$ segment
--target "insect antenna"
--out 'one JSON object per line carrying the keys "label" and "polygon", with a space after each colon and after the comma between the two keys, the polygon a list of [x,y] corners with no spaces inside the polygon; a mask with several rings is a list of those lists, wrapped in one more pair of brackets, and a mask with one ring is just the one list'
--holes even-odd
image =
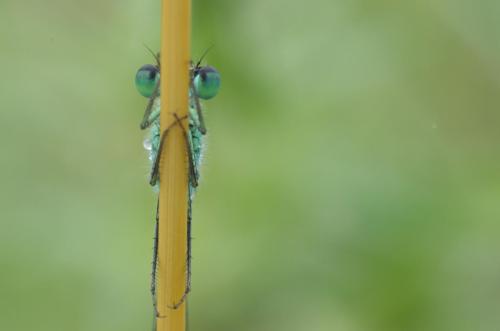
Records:
{"label": "insect antenna", "polygon": [[160,66],[160,54],[159,52],[155,54],[155,52],[150,49],[152,48],[149,48],[144,42],[143,45],[151,54],[154,58],[159,68]]}
{"label": "insect antenna", "polygon": [[208,53],[210,50],[214,48],[215,44],[212,44],[212,45],[208,47],[200,58],[195,67],[195,68],[199,68],[201,63],[204,58]]}

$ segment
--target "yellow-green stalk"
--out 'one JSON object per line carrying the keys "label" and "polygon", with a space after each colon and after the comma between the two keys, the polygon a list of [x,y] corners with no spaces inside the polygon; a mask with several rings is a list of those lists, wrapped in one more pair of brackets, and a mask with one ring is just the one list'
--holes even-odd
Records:
{"label": "yellow-green stalk", "polygon": [[[186,283],[187,224],[188,183],[187,148],[183,131],[179,125],[174,125],[169,132],[168,138],[163,147],[160,169],[158,263],[157,284],[157,306],[158,314],[156,326],[156,331],[185,331],[186,323],[186,306],[185,302],[174,308],[180,301],[184,294]],[[189,70],[190,58],[191,0],[162,0],[161,19],[161,115],[161,128],[162,132],[175,121],[174,112],[182,119],[187,115],[189,107],[189,87],[190,83]],[[183,120],[184,127],[188,127],[187,119]]]}

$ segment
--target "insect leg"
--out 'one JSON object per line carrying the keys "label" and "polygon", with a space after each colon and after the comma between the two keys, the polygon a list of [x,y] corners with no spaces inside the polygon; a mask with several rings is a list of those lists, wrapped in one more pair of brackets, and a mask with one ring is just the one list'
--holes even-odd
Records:
{"label": "insect leg", "polygon": [[175,117],[177,122],[181,128],[184,134],[185,141],[188,153],[189,178],[190,183],[191,182],[192,187],[197,187],[198,185],[198,177],[199,177],[194,164],[194,160],[193,155],[192,148],[188,135],[188,133],[181,121],[181,120],[175,112],[174,114],[173,113],[174,117]]}
{"label": "insect leg", "polygon": [[187,267],[187,275],[186,284],[185,295],[190,292],[191,288],[191,267],[192,253],[191,255],[192,249],[192,238],[191,233],[192,219],[191,196],[187,199],[189,199],[188,205],[187,232],[187,259],[186,263]]}
{"label": "insect leg", "polygon": [[192,258],[191,251],[192,246],[191,243],[192,238],[191,235],[191,200],[189,199],[188,215],[187,222],[187,252],[186,259],[187,257],[186,264],[187,268],[186,273],[186,281],[184,293],[178,302],[168,307],[174,310],[178,308],[186,301],[187,297],[191,290],[191,256]]}
{"label": "insect leg", "polygon": [[[159,166],[162,154],[164,144],[166,140],[169,131],[174,125],[179,124],[184,132],[186,132],[182,124],[181,120],[186,119],[187,115],[180,118],[174,113],[176,120],[162,133],[159,146],[158,152],[154,161],[151,173],[150,180],[150,186],[155,186],[159,179]],[[194,170],[191,159],[192,161],[191,151],[188,144],[188,152],[190,161],[189,163],[190,173],[193,173]],[[184,133],[184,135],[187,140],[187,137]],[[196,184],[197,186],[197,181]]]}
{"label": "insect leg", "polygon": [[202,111],[200,102],[195,90],[194,84],[193,79],[194,81],[194,77],[191,77],[190,82],[191,94],[194,100],[195,107],[197,112],[199,124],[199,129],[202,134],[205,135],[207,131],[205,125]]}
{"label": "insect leg", "polygon": [[[187,226],[187,242],[186,265],[186,279],[185,290],[182,296],[178,302],[168,308],[175,309],[179,308],[186,300],[187,296],[191,290],[191,270],[192,250],[192,246],[191,225],[192,227],[191,188],[188,193],[188,197]],[[174,115],[180,126],[184,132],[186,138],[186,142],[188,149],[190,169],[191,175],[190,175],[192,187],[197,187],[197,180],[198,176],[195,170],[191,147],[187,134],[187,132],[182,124],[179,117],[175,113]]]}
{"label": "insect leg", "polygon": [[151,125],[150,117],[153,107],[155,100],[160,94],[160,81],[158,81],[158,83],[154,90],[152,95],[149,98],[148,104],[145,110],[142,121],[141,120],[140,128],[143,130],[147,128]]}
{"label": "insect leg", "polygon": [[155,220],[155,228],[154,233],[153,252],[152,265],[151,282],[151,292],[153,303],[154,311],[156,316],[158,316],[156,296],[156,277],[158,258],[158,241],[159,219],[159,200],[157,200],[157,204]]}
{"label": "insect leg", "polygon": [[[181,118],[175,112],[174,115],[176,121],[169,126],[162,134],[159,147],[158,153],[155,159],[151,175],[150,184],[155,185],[159,177],[159,165],[161,158],[161,153],[169,131],[174,125],[178,124],[183,132],[188,153],[189,177],[192,186],[197,188],[198,182],[198,175],[195,169],[191,146],[188,136],[188,134],[182,123],[183,119],[187,118],[187,115]],[[180,300],[169,308],[176,309],[186,300],[187,296],[191,289],[191,198],[189,195],[188,200],[187,237],[187,270],[186,285],[184,293]],[[151,289],[152,287],[152,294],[156,292],[156,285],[155,281],[157,254],[157,245],[158,237],[157,233],[158,229],[158,213],[157,218],[154,255],[153,260],[153,264],[154,274]],[[156,305],[155,294],[154,295],[154,303],[156,313]]]}

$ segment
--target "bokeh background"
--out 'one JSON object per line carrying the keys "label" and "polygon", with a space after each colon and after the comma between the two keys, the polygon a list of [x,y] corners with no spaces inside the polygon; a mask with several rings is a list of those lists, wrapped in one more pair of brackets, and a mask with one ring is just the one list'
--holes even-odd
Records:
{"label": "bokeh background", "polygon": [[[491,0],[471,1],[372,1],[368,0],[250,1],[194,0],[193,5],[193,58],[215,43],[206,60],[222,72],[222,88],[217,98],[205,104],[209,138],[202,183],[194,207],[193,291],[190,297],[190,330],[296,331],[497,331],[500,324],[500,2]],[[159,1],[103,0],[0,1],[0,128],[1,160],[0,221],[0,330],[77,331],[150,330],[152,310],[148,291],[155,201],[147,182],[148,164],[142,145],[144,134],[138,127],[146,102],[135,90],[133,78],[138,67],[153,60],[142,44],[159,49]]]}

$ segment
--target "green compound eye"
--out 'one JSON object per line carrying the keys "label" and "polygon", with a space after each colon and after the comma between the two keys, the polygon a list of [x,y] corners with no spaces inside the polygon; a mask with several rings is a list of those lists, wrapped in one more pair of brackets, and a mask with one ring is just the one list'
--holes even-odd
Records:
{"label": "green compound eye", "polygon": [[195,73],[194,80],[193,82],[196,94],[199,98],[207,100],[213,98],[218,93],[220,85],[220,75],[216,69],[210,66],[206,66],[198,69]]}
{"label": "green compound eye", "polygon": [[153,93],[159,81],[160,76],[159,73],[159,69],[157,66],[146,64],[141,67],[137,72],[135,79],[135,83],[136,87],[140,94],[144,96],[149,98]]}

